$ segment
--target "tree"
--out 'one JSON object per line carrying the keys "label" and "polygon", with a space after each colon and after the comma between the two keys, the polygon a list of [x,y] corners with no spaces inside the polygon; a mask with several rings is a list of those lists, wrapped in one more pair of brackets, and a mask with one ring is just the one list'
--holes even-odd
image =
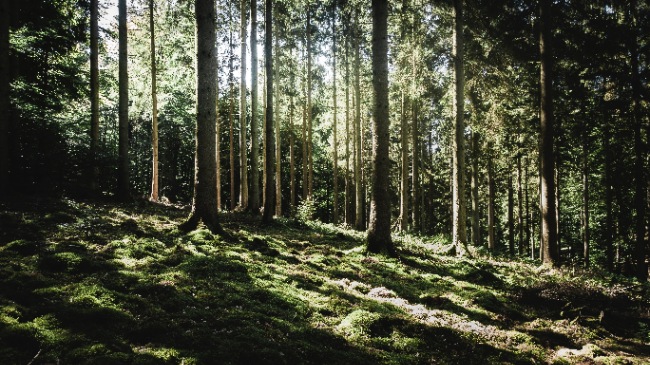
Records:
{"label": "tree", "polygon": [[247,155],[246,122],[247,107],[246,100],[246,42],[247,34],[246,30],[247,24],[247,17],[246,0],[241,0],[240,7],[241,14],[240,25],[240,35],[241,39],[240,50],[241,55],[240,58],[240,127],[240,184],[240,206],[243,210],[248,208],[248,178]]}
{"label": "tree", "polygon": [[395,251],[391,237],[390,226],[391,212],[390,208],[389,177],[390,164],[389,155],[389,129],[390,125],[389,114],[388,87],[388,36],[387,32],[388,0],[372,0],[372,8],[373,30],[372,37],[373,99],[373,147],[370,216],[369,223],[367,248],[369,252],[394,255]]}
{"label": "tree", "polygon": [[260,208],[260,186],[259,153],[260,146],[259,141],[258,103],[258,66],[257,43],[257,32],[258,28],[257,15],[257,0],[251,0],[250,6],[251,8],[251,96],[251,180],[250,203],[250,208],[254,213],[258,213]]}
{"label": "tree", "polygon": [[91,136],[90,147],[90,184],[93,191],[97,190],[97,180],[99,176],[98,155],[99,133],[99,67],[98,63],[99,47],[99,30],[98,21],[99,15],[98,0],[91,0],[90,5],[91,18],[90,19],[90,71],[91,115],[90,138]]}
{"label": "tree", "polygon": [[117,197],[121,200],[125,200],[129,198],[130,171],[129,150],[129,123],[128,106],[129,102],[128,69],[127,32],[127,11],[126,0],[119,0],[118,5],[119,43],[119,121],[118,176]]}
{"label": "tree", "polygon": [[333,82],[332,96],[333,102],[333,142],[334,143],[333,150],[333,183],[334,187],[333,198],[333,223],[337,224],[339,220],[339,208],[338,197],[339,193],[338,182],[338,134],[337,115],[338,111],[337,106],[337,93],[336,64],[337,47],[336,18],[337,5],[335,0],[333,6],[332,29],[332,53],[333,57],[332,60]]}
{"label": "tree", "polygon": [[216,126],[214,122],[216,120],[217,82],[216,24],[216,5],[215,0],[195,0],[197,63],[197,115],[195,136],[196,140],[194,190],[192,208],[189,218],[178,227],[182,231],[189,231],[196,228],[201,219],[212,233],[224,234],[224,232],[218,221],[218,210],[216,196],[216,162],[215,153],[216,143],[215,136]]}
{"label": "tree", "polygon": [[553,266],[558,266],[557,247],[556,205],[555,172],[554,132],[553,97],[552,87],[553,73],[553,62],[551,46],[552,19],[551,8],[551,0],[540,0],[540,22],[539,45],[541,58],[540,77],[540,123],[541,127],[540,146],[541,179],[540,186],[540,208],[542,220],[541,231],[541,249],[543,254],[542,261]]}
{"label": "tree", "polygon": [[270,223],[273,217],[276,195],[275,197],[274,172],[274,153],[275,149],[274,132],[274,123],[273,98],[274,94],[273,73],[273,27],[272,20],[273,0],[266,0],[265,15],[265,25],[266,29],[265,42],[265,62],[266,84],[266,113],[265,136],[266,162],[265,160],[266,177],[265,192],[266,198],[264,202],[264,208],[262,220],[265,223]]}
{"label": "tree", "polygon": [[151,81],[152,109],[152,150],[153,154],[152,159],[152,173],[151,194],[150,199],[153,201],[158,201],[159,190],[158,173],[158,108],[156,84],[156,48],[155,37],[154,14],[154,0],[149,0],[150,39],[151,47]]}
{"label": "tree", "polygon": [[9,176],[10,172],[9,149],[10,100],[10,83],[9,50],[10,46],[9,39],[10,1],[2,1],[0,4],[0,197],[9,195]]}
{"label": "tree", "polygon": [[409,149],[408,142],[408,125],[406,119],[406,102],[403,90],[401,93],[401,116],[400,120],[401,144],[401,165],[400,208],[400,230],[405,232],[408,228],[409,216],[409,173],[408,150]]}
{"label": "tree", "polygon": [[464,118],[464,104],[465,100],[464,96],[463,33],[464,24],[463,17],[463,0],[454,0],[454,16],[455,14],[453,45],[453,54],[455,77],[455,95],[454,104],[455,112],[453,158],[453,182],[452,187],[453,191],[452,218],[452,240],[458,255],[468,254],[467,248],[466,217],[465,180],[465,161],[464,148],[465,138],[464,133],[465,129]]}

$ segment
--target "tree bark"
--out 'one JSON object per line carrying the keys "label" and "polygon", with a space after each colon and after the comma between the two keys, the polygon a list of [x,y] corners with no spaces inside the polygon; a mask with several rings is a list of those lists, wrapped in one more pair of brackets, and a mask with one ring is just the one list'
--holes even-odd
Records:
{"label": "tree bark", "polygon": [[411,141],[413,153],[412,154],[412,190],[413,194],[412,219],[412,230],[415,232],[421,232],[421,198],[420,175],[420,151],[419,132],[417,103],[416,99],[411,101],[412,118]]}
{"label": "tree bark", "polygon": [[118,5],[118,29],[119,43],[118,47],[119,53],[119,117],[118,160],[118,176],[117,197],[120,201],[129,199],[129,175],[130,171],[129,154],[129,132],[128,105],[129,101],[128,88],[128,61],[127,38],[127,9],[126,0],[119,0]]}
{"label": "tree bark", "polygon": [[404,232],[408,229],[409,217],[409,164],[408,159],[409,155],[408,151],[409,147],[408,142],[408,125],[406,119],[406,98],[403,90],[401,93],[401,162],[401,176],[400,199],[400,230]]}
{"label": "tree bark", "polygon": [[540,80],[540,97],[541,101],[540,110],[541,137],[540,150],[541,169],[540,173],[541,185],[540,195],[541,199],[540,209],[542,218],[541,229],[541,245],[543,253],[543,262],[554,266],[558,266],[557,242],[555,176],[554,126],[552,80],[553,78],[551,40],[552,27],[551,0],[540,0],[540,41],[539,41],[541,57]]}
{"label": "tree bark", "polygon": [[274,180],[275,176],[274,165],[274,152],[275,148],[274,131],[274,121],[273,98],[274,94],[273,71],[273,33],[272,18],[273,0],[266,0],[265,13],[265,25],[266,29],[265,42],[265,62],[266,84],[266,123],[265,130],[266,140],[265,147],[267,156],[266,161],[266,197],[264,204],[264,208],[262,221],[267,224],[271,222],[273,218],[273,212],[276,198]]}
{"label": "tree bark", "polygon": [[371,187],[372,186],[367,248],[369,252],[395,255],[395,250],[391,239],[390,224],[391,212],[390,208],[389,177],[390,170],[389,149],[389,129],[390,125],[389,114],[388,81],[388,36],[387,32],[388,14],[388,0],[372,0],[373,35],[372,44],[373,89],[374,93],[373,108],[374,121],[373,126],[373,151],[372,166],[373,164]]}
{"label": "tree bark", "polygon": [[[275,216],[279,217],[282,216],[282,193],[281,189],[282,185],[281,176],[281,135],[280,133],[281,129],[280,118],[276,118],[274,115],[275,127]],[[278,37],[276,37],[274,41],[275,43],[276,57],[280,58],[280,49],[278,43]]]}
{"label": "tree bark", "polygon": [[338,132],[337,115],[338,111],[337,106],[337,87],[336,60],[337,50],[336,17],[336,0],[335,0],[332,24],[332,35],[333,39],[332,43],[333,81],[333,92],[332,90],[333,107],[333,185],[334,190],[333,197],[333,223],[337,224],[339,220],[339,209],[338,196],[339,192],[338,181]]}
{"label": "tree bark", "polygon": [[230,210],[233,211],[236,207],[237,203],[235,173],[236,175],[235,160],[235,146],[234,123],[234,112],[235,108],[234,93],[234,67],[233,63],[234,59],[234,48],[232,26],[232,8],[229,8],[230,12],[230,27],[229,42],[230,46],[229,69],[230,101],[229,110],[229,159],[230,181]]}
{"label": "tree bark", "polygon": [[188,220],[178,228],[182,231],[189,231],[196,228],[201,219],[209,230],[214,233],[223,234],[224,232],[219,223],[216,202],[216,162],[215,153],[216,143],[215,138],[216,126],[214,122],[216,118],[217,65],[216,42],[216,5],[215,0],[195,0],[197,51],[197,115],[194,193],[192,211]]}
{"label": "tree bark", "polygon": [[258,65],[257,42],[257,32],[258,28],[257,15],[257,0],[250,0],[251,14],[251,36],[250,40],[251,44],[251,166],[250,203],[250,207],[253,213],[259,213],[260,205],[260,170],[259,153],[260,149],[259,138],[258,105]]}
{"label": "tree bark", "polygon": [[479,171],[478,160],[480,155],[479,146],[479,136],[476,131],[472,131],[471,135],[472,151],[471,188],[472,211],[471,230],[471,236],[473,245],[477,247],[481,246],[480,237],[480,225],[479,202]]}
{"label": "tree bark", "polygon": [[606,256],[606,267],[610,273],[614,271],[614,234],[613,211],[612,165],[612,159],[610,150],[611,146],[610,137],[611,139],[611,133],[607,116],[608,111],[606,109],[602,114],[605,119],[604,123],[603,142],[604,162],[605,207],[605,222],[604,233]]}
{"label": "tree bark", "polygon": [[518,153],[517,158],[517,193],[518,215],[518,252],[519,256],[523,256],[525,251],[524,248],[524,224],[523,201],[522,173],[521,158],[522,160],[521,153]]}
{"label": "tree bark", "polygon": [[313,197],[313,132],[312,109],[312,56],[311,33],[311,14],[310,3],[309,0],[307,2],[307,22],[306,26],[307,48],[307,147],[308,169],[308,186],[307,199],[312,201]]}
{"label": "tree bark", "polygon": [[455,96],[454,103],[455,115],[453,147],[453,191],[452,240],[456,248],[457,254],[461,256],[469,253],[467,247],[466,220],[465,183],[465,164],[464,145],[465,141],[464,132],[465,127],[464,118],[464,66],[463,31],[464,27],[463,10],[463,0],[454,0],[454,12],[455,18],[453,44],[453,53],[455,76]]}
{"label": "tree bark", "polygon": [[588,155],[589,147],[588,136],[586,136],[583,146],[583,169],[582,173],[583,177],[583,259],[585,268],[588,268],[590,263],[590,230],[589,195],[589,170]]}
{"label": "tree bark", "polygon": [[514,224],[514,197],[512,173],[508,171],[507,185],[508,183],[508,208],[507,212],[508,228],[508,239],[510,257],[515,255],[515,250],[514,243],[515,245]]}
{"label": "tree bark", "polygon": [[634,253],[636,264],[636,276],[639,281],[646,282],[648,278],[648,268],[646,262],[646,244],[645,239],[646,227],[646,195],[645,162],[646,156],[644,143],[641,135],[643,123],[643,119],[640,112],[641,94],[642,87],[641,83],[639,65],[638,24],[638,9],[636,0],[630,0],[630,9],[632,36],[630,39],[631,74],[633,106],[632,114],[634,130],[634,142],[635,160],[634,166],[635,186],[635,196],[636,224],[635,228],[636,238],[635,242]]}
{"label": "tree bark", "polygon": [[358,20],[355,23],[355,32],[354,36],[355,42],[355,64],[354,68],[355,86],[355,92],[354,105],[355,109],[354,132],[354,162],[355,194],[355,228],[360,231],[366,230],[363,218],[363,194],[361,156],[361,105],[360,74],[360,37],[358,27],[359,27]]}
{"label": "tree bark", "polygon": [[[99,168],[98,154],[99,140],[99,68],[98,64],[99,46],[99,30],[98,21],[99,17],[98,0],[91,0],[90,7],[91,14],[90,25],[90,86],[91,102],[90,151],[90,182],[91,190],[96,192],[98,188]],[[7,27],[7,32],[9,19],[0,19],[0,23]],[[0,141],[1,148],[6,148],[7,142]],[[8,110],[0,110],[1,115],[8,115]],[[3,15],[9,13],[4,9],[0,11]],[[4,175],[5,168],[1,170]],[[6,7],[8,5],[0,5]],[[0,33],[4,31],[0,30]]]}
{"label": "tree bark", "polygon": [[346,131],[345,142],[345,161],[346,165],[345,178],[345,222],[351,226],[354,224],[354,215],[352,195],[352,184],[350,170],[350,135],[351,137],[350,128],[350,82],[349,78],[350,73],[349,68],[349,50],[348,37],[345,37],[345,127]]}
{"label": "tree bark", "polygon": [[240,133],[239,135],[240,139],[239,143],[240,147],[240,208],[244,210],[248,208],[248,180],[247,143],[246,120],[247,113],[246,92],[246,44],[247,34],[246,29],[248,12],[246,0],[241,0],[240,7],[240,12],[241,16],[240,21],[240,54],[241,52],[240,61],[240,111]]}
{"label": "tree bark", "polygon": [[491,154],[491,148],[488,154],[488,164],[487,168],[488,180],[488,250],[494,254],[496,248],[495,227],[495,187],[493,165],[493,158]]}
{"label": "tree bark", "polygon": [[150,199],[153,201],[158,201],[159,197],[159,179],[158,144],[158,115],[156,77],[156,52],[155,35],[154,12],[154,0],[149,0],[150,41],[151,63],[151,76],[152,82],[151,86],[152,100],[152,173],[151,194]]}

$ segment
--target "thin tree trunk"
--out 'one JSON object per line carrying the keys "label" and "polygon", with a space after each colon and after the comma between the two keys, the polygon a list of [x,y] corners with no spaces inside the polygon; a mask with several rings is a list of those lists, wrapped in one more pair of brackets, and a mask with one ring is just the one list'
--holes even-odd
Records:
{"label": "thin tree trunk", "polygon": [[[221,133],[221,123],[219,109],[219,65],[218,58],[216,62],[217,72],[216,100],[215,119],[215,147],[216,169],[216,200],[217,210],[219,213],[222,209],[222,202],[221,197],[222,193],[221,180],[221,141],[220,137]],[[218,56],[218,41],[215,47],[215,51]]]}
{"label": "thin tree trunk", "polygon": [[248,10],[246,7],[247,3],[246,0],[241,0],[240,7],[240,42],[240,95],[240,142],[239,140],[240,149],[240,208],[244,210],[248,208],[248,191],[249,185],[248,180],[247,143],[246,120],[247,113],[246,90],[246,51],[247,31],[246,33]]}
{"label": "thin tree trunk", "polygon": [[265,130],[266,140],[265,148],[267,157],[266,162],[266,199],[264,203],[263,222],[270,223],[273,217],[273,209],[275,205],[275,194],[274,177],[275,173],[274,168],[274,158],[273,154],[275,149],[274,132],[274,111],[273,98],[274,94],[273,71],[273,44],[272,21],[272,14],[273,0],[266,0],[265,15],[265,25],[266,29],[265,44],[265,61],[266,83],[266,126]]}
{"label": "thin tree trunk", "polygon": [[292,216],[295,212],[296,206],[296,182],[295,159],[295,139],[293,125],[293,95],[291,98],[290,126],[291,127],[290,132],[290,182],[291,191],[290,202],[291,206],[290,209]]}
{"label": "thin tree trunk", "polygon": [[158,115],[157,99],[156,76],[156,55],[155,36],[154,13],[154,0],[149,0],[150,39],[151,63],[151,74],[152,82],[151,86],[152,100],[152,148],[153,152],[152,161],[152,175],[151,194],[150,199],[153,201],[158,201],[159,197],[159,177],[158,148]]}
{"label": "thin tree trunk", "polygon": [[[282,216],[282,193],[281,186],[282,188],[281,175],[281,129],[280,118],[274,116],[275,124],[275,216],[279,217]],[[278,37],[274,38],[275,45],[276,57],[280,58],[280,52]],[[276,71],[276,76],[278,76]],[[280,97],[275,99],[280,99]]]}
{"label": "thin tree trunk", "polygon": [[463,10],[463,0],[454,0],[454,9],[455,21],[453,43],[453,52],[455,76],[455,96],[454,103],[455,115],[453,147],[453,191],[452,240],[456,248],[457,254],[461,256],[469,254],[467,246],[466,221],[465,182],[465,164],[464,145],[465,141],[464,132],[465,127],[464,118],[464,68],[463,31],[464,27]]}
{"label": "thin tree trunk", "polygon": [[517,191],[518,213],[518,250],[519,256],[523,256],[525,251],[524,248],[524,224],[523,201],[522,171],[521,161],[522,157],[520,152],[517,157]]}
{"label": "thin tree trunk", "polygon": [[[363,217],[363,191],[361,165],[361,116],[360,97],[361,93],[360,88],[360,43],[358,31],[359,30],[355,29],[355,65],[354,69],[355,73],[355,93],[354,104],[355,110],[354,133],[354,151],[355,201],[355,228],[360,231],[365,230],[365,227]],[[360,25],[356,24],[354,25],[357,27]]]}
{"label": "thin tree trunk", "polygon": [[128,89],[128,70],[127,37],[127,11],[126,0],[119,0],[118,5],[118,9],[119,63],[119,137],[118,146],[119,144],[118,162],[118,176],[117,197],[121,200],[127,200],[130,194],[129,189],[129,130],[128,107],[129,100]]}
{"label": "thin tree trunk", "polygon": [[[99,68],[98,64],[99,46],[99,30],[98,21],[99,15],[98,0],[91,0],[90,45],[90,84],[91,100],[90,157],[91,166],[90,171],[90,186],[93,191],[97,191],[98,187],[99,169],[98,153],[99,137]],[[3,28],[7,27],[7,48],[8,46],[8,27],[9,17],[5,19],[0,19]],[[9,141],[0,141],[1,148],[6,149]],[[8,110],[0,108],[0,113],[4,116],[8,116]],[[0,12],[3,16],[9,15],[7,9],[1,9]],[[5,42],[4,39],[5,34],[0,34],[0,42]],[[4,176],[6,169],[3,167],[0,171],[0,175]],[[4,1],[2,6],[6,8],[9,1]],[[0,66],[4,70],[9,64],[5,64],[6,66]],[[3,54],[1,57],[7,57]],[[3,29],[0,33],[4,33]],[[4,163],[0,160],[0,164]]]}
{"label": "thin tree trunk", "polygon": [[584,145],[583,146],[583,259],[585,268],[589,267],[590,259],[590,225],[589,218],[590,220],[589,207],[589,174],[588,153],[589,149],[588,142],[588,136],[586,136]]}
{"label": "thin tree trunk", "polygon": [[405,232],[408,228],[409,218],[409,165],[408,159],[409,155],[408,151],[409,147],[408,142],[408,125],[406,119],[406,98],[403,90],[401,94],[401,171],[400,218],[400,230]]}
{"label": "thin tree trunk", "polygon": [[508,171],[507,185],[508,183],[508,208],[507,212],[508,226],[508,239],[510,257],[515,255],[515,249],[514,245],[515,241],[514,228],[514,197],[512,173]]}
{"label": "thin tree trunk", "polygon": [[333,40],[332,44],[333,76],[333,93],[332,95],[333,103],[333,180],[334,193],[333,200],[333,223],[336,224],[339,222],[339,209],[338,196],[339,192],[338,181],[338,132],[337,115],[338,111],[337,106],[337,84],[336,63],[337,47],[336,40],[337,42],[336,25],[336,0],[335,0],[334,9],[334,13],[332,23],[332,30]]}
{"label": "thin tree trunk", "polygon": [[345,150],[346,148],[345,157],[346,168],[345,175],[345,220],[348,225],[353,225],[354,212],[353,208],[352,191],[352,184],[350,170],[350,135],[351,137],[350,128],[350,92],[349,73],[350,75],[349,66],[349,50],[348,37],[345,37],[345,126],[346,130],[345,141]]}
{"label": "thin tree trunk", "polygon": [[188,220],[179,226],[180,231],[189,231],[197,227],[201,219],[212,233],[225,233],[219,224],[216,201],[216,143],[215,139],[216,126],[214,122],[216,118],[217,66],[216,41],[216,5],[215,0],[196,0],[195,4],[197,44],[197,112],[194,192],[192,211]]}
{"label": "thin tree trunk", "polygon": [[526,237],[526,244],[529,248],[529,252],[531,253],[531,259],[535,259],[535,250],[533,241],[531,241],[531,232],[532,228],[531,221],[532,223],[529,201],[529,182],[528,167],[528,163],[526,158],[524,158],[524,183],[525,207],[526,227],[525,231]]}
{"label": "thin tree trunk", "polygon": [[258,65],[257,42],[257,32],[258,28],[257,15],[257,0],[250,0],[251,22],[251,36],[250,40],[251,44],[251,166],[250,203],[250,207],[253,213],[258,214],[260,207],[260,181],[259,150],[260,152],[259,137],[258,104]]}
{"label": "thin tree trunk", "polygon": [[648,278],[648,268],[646,262],[646,252],[645,231],[646,221],[645,162],[646,156],[644,144],[641,134],[643,119],[640,112],[641,94],[642,87],[639,72],[639,53],[637,24],[638,12],[636,0],[631,0],[630,5],[631,24],[633,35],[630,40],[631,77],[632,83],[633,111],[632,115],[634,128],[634,140],[635,162],[634,166],[635,176],[635,193],[636,225],[635,229],[636,233],[636,239],[634,253],[636,264],[636,276],[639,281],[646,282]]}
{"label": "thin tree trunk", "polygon": [[390,183],[389,136],[390,121],[389,115],[388,78],[388,34],[387,30],[388,16],[388,0],[372,0],[373,35],[372,42],[373,89],[374,93],[373,110],[374,119],[373,128],[373,147],[370,216],[368,234],[368,252],[395,255],[395,250],[391,239],[390,224],[391,215],[389,187]]}
{"label": "thin tree trunk", "polygon": [[557,245],[555,176],[554,130],[553,102],[552,83],[553,75],[552,66],[551,36],[552,30],[551,20],[552,16],[551,12],[552,0],[540,0],[540,41],[541,65],[540,74],[541,96],[540,114],[541,128],[540,158],[541,162],[540,178],[541,182],[541,189],[540,193],[541,203],[540,209],[542,218],[541,231],[541,248],[543,252],[543,262],[554,266],[558,266]]}
{"label": "thin tree trunk", "polygon": [[479,202],[479,171],[478,160],[480,155],[479,146],[479,136],[476,131],[473,130],[471,134],[472,152],[471,188],[472,210],[472,221],[471,232],[472,242],[474,246],[478,247],[481,245],[480,238],[480,225]]}
{"label": "thin tree trunk", "polygon": [[489,149],[488,154],[488,164],[487,168],[488,182],[488,248],[490,252],[494,253],[496,248],[495,227],[495,187],[493,165],[493,158],[491,153],[491,149]]}
{"label": "thin tree trunk", "polygon": [[312,201],[313,195],[313,140],[312,101],[312,60],[311,37],[311,14],[310,3],[309,0],[307,2],[307,22],[306,26],[307,48],[307,139],[308,177],[308,186],[307,199]]}
{"label": "thin tree trunk", "polygon": [[413,195],[412,218],[412,230],[415,232],[420,232],[421,228],[421,205],[420,168],[420,150],[418,116],[417,103],[416,99],[411,101],[412,119],[412,128],[411,133],[412,141],[411,141],[413,153],[412,154],[412,187]]}
{"label": "thin tree trunk", "polygon": [[237,204],[237,200],[235,188],[235,175],[236,171],[235,164],[235,147],[234,124],[234,111],[235,107],[234,96],[234,67],[233,63],[234,59],[234,50],[232,26],[232,8],[230,8],[230,20],[229,24],[231,24],[229,42],[230,46],[229,69],[230,100],[229,111],[229,159],[230,181],[230,210],[233,211]]}
{"label": "thin tree trunk", "polygon": [[[302,199],[304,201],[309,200],[309,184],[308,171],[309,161],[308,154],[309,150],[308,147],[309,143],[307,137],[307,92],[308,94],[307,87],[308,84],[307,79],[307,68],[305,64],[303,71],[304,70],[302,86],[303,86],[303,93],[302,124],[301,132],[302,142],[302,192],[303,190]],[[305,46],[303,49],[303,60],[306,60],[306,47],[307,42],[305,40]],[[307,28],[305,28],[305,37],[307,37]]]}
{"label": "thin tree trunk", "polygon": [[612,171],[611,150],[610,152],[611,144],[610,140],[611,136],[611,133],[607,116],[608,111],[604,111],[602,115],[605,119],[604,123],[603,142],[604,146],[603,150],[605,163],[604,170],[605,194],[605,221],[604,234],[606,253],[606,266],[609,272],[614,272],[614,239],[613,210]]}

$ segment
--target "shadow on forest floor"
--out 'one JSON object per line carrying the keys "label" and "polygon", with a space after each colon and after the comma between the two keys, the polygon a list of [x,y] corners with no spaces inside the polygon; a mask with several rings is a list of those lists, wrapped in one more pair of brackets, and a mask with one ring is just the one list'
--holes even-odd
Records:
{"label": "shadow on forest floor", "polygon": [[646,363],[650,361],[647,295],[633,295],[607,279],[584,281],[516,262],[460,259],[432,254],[432,244],[424,238],[399,237],[400,259],[366,256],[362,234],[331,225],[281,220],[266,228],[255,217],[241,214],[222,214],[223,225],[236,239],[226,241],[202,228],[183,235],[174,228],[189,213],[181,209],[146,203],[118,204],[28,199],[0,207],[0,363],[5,364],[125,364],[354,364],[503,363],[522,364],[559,361],[574,363]]}

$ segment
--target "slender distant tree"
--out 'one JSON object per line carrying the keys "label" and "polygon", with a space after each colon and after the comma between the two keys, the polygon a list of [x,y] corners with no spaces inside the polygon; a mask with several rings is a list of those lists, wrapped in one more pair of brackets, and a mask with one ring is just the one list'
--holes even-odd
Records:
{"label": "slender distant tree", "polygon": [[409,216],[409,171],[408,152],[409,148],[408,141],[408,124],[406,120],[406,100],[403,90],[401,93],[401,116],[400,120],[401,144],[401,170],[400,203],[400,230],[405,232],[408,228]]}
{"label": "slender distant tree", "polygon": [[217,69],[216,38],[216,5],[215,0],[195,0],[197,63],[197,119],[195,136],[196,140],[194,189],[192,209],[190,217],[178,228],[182,231],[189,231],[196,228],[201,219],[212,233],[225,233],[218,222],[218,208],[216,202],[216,160],[215,155],[216,142],[215,137],[216,133]]}
{"label": "slender distant tree", "polygon": [[453,53],[455,77],[455,95],[454,104],[455,112],[454,135],[453,142],[454,146],[453,151],[453,181],[452,186],[453,190],[452,219],[452,238],[458,255],[463,255],[468,254],[467,248],[466,217],[465,180],[465,151],[464,144],[465,140],[464,105],[465,100],[464,93],[464,68],[463,31],[464,27],[463,12],[463,0],[454,0],[454,16],[455,14],[453,45]]}
{"label": "slender distant tree", "polygon": [[540,147],[541,179],[540,192],[541,196],[540,203],[540,208],[542,220],[541,229],[541,249],[543,262],[555,266],[559,264],[557,254],[556,196],[555,179],[554,126],[552,83],[553,75],[553,59],[551,47],[551,40],[552,28],[551,21],[554,17],[551,13],[552,0],[540,0],[540,23],[539,44],[541,56],[540,81],[540,118],[541,130]]}
{"label": "slender distant tree", "polygon": [[236,187],[236,171],[235,162],[236,158],[235,153],[235,139],[234,116],[235,110],[234,63],[234,52],[235,46],[233,40],[233,18],[232,1],[229,5],[229,64],[229,121],[229,161],[230,183],[230,209],[231,211],[235,209],[237,204]]}
{"label": "slender distant tree", "polygon": [[373,31],[372,44],[373,92],[373,147],[370,216],[368,234],[368,252],[394,255],[395,251],[391,237],[390,226],[391,212],[390,208],[389,177],[390,164],[389,155],[389,129],[390,125],[389,114],[388,87],[388,35],[387,30],[388,8],[388,0],[372,0]]}
{"label": "slender distant tree", "polygon": [[[97,191],[97,184],[99,176],[98,154],[99,134],[99,67],[98,63],[99,45],[99,32],[98,19],[99,17],[98,0],[91,0],[90,7],[90,75],[91,108],[90,145],[90,184],[93,191]],[[3,111],[2,115],[7,115]]]}
{"label": "slender distant tree", "polygon": [[361,92],[360,75],[361,71],[360,56],[360,26],[357,11],[354,27],[354,44],[355,48],[354,63],[354,107],[355,111],[354,122],[354,174],[355,196],[355,228],[360,231],[364,230],[365,226],[363,210],[364,205],[362,175],[361,120]]}
{"label": "slender distant tree", "polygon": [[9,195],[9,175],[10,171],[9,152],[9,142],[10,98],[9,94],[10,90],[9,47],[9,39],[10,1],[2,1],[0,4],[0,197]]}
{"label": "slender distant tree", "polygon": [[159,197],[159,175],[158,171],[159,167],[158,158],[158,116],[156,80],[156,49],[155,36],[154,13],[154,0],[149,0],[150,41],[151,63],[151,77],[152,81],[151,85],[152,103],[152,150],[153,154],[152,159],[152,173],[151,194],[150,199],[153,201],[158,201]]}
{"label": "slender distant tree", "polygon": [[274,87],[273,78],[273,26],[272,22],[273,0],[266,0],[265,13],[265,25],[266,29],[265,42],[265,62],[266,84],[266,123],[265,127],[266,171],[266,179],[265,192],[266,198],[264,202],[264,208],[262,220],[265,223],[270,223],[273,218],[276,197],[274,181],[275,176],[274,167],[274,153],[275,149],[274,132],[274,113],[273,106]]}
{"label": "slender distant tree", "polygon": [[251,0],[250,4],[251,10],[251,35],[250,39],[251,47],[251,172],[250,195],[249,197],[251,210],[255,213],[258,213],[260,208],[260,171],[259,152],[260,148],[259,141],[258,100],[258,66],[257,43],[257,32],[258,28],[257,15],[257,0]]}
{"label": "slender distant tree", "polygon": [[338,130],[337,119],[338,115],[337,102],[337,75],[336,71],[337,61],[337,38],[336,19],[337,5],[336,0],[334,0],[333,8],[332,27],[332,59],[333,81],[333,89],[332,93],[333,105],[333,165],[333,183],[334,187],[333,198],[333,221],[336,225],[339,220],[339,209],[338,196],[339,192],[338,181]]}
{"label": "slender distant tree", "polygon": [[310,200],[313,198],[313,133],[312,106],[312,32],[310,0],[307,0],[307,22],[306,26],[307,76],[307,144],[307,161],[308,165],[307,184],[307,199]]}
{"label": "slender distant tree", "polygon": [[119,45],[118,44],[119,55],[119,117],[118,166],[118,175],[117,198],[121,200],[127,200],[130,194],[129,189],[129,164],[129,122],[128,109],[129,97],[128,92],[129,88],[128,83],[127,22],[127,9],[126,0],[119,0],[118,5],[118,29]]}
{"label": "slender distant tree", "polygon": [[239,143],[240,147],[240,208],[247,209],[249,196],[248,185],[249,187],[248,178],[247,146],[246,119],[247,114],[246,91],[246,73],[247,69],[246,65],[247,31],[247,24],[248,12],[246,0],[241,0],[240,5],[241,16],[240,23],[240,54],[240,132],[240,139]]}

